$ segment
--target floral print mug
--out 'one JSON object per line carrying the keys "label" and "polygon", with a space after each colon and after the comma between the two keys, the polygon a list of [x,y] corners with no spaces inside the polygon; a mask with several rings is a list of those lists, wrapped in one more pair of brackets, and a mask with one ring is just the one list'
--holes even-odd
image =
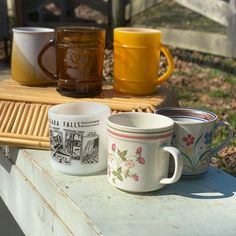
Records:
{"label": "floral print mug", "polygon": [[[175,123],[173,135],[172,140],[172,145],[180,150],[181,153],[184,160],[184,165],[182,175],[198,175],[207,172],[210,162],[211,157],[216,154],[229,143],[233,136],[233,131],[231,127],[227,122],[221,121],[217,121],[217,117],[214,113],[207,111],[188,108],[172,107],[165,108],[161,108],[156,111],[157,114],[161,114],[173,119]],[[220,126],[224,126],[228,130],[228,134],[224,141],[216,147],[212,145],[213,141],[213,137],[215,130]],[[174,171],[173,170],[173,163],[170,163],[170,170]]]}
{"label": "floral print mug", "polygon": [[[177,181],[180,177],[182,172],[183,162],[179,151],[175,148],[170,146],[174,124],[173,120],[165,116],[148,113],[144,113],[124,112],[124,113],[112,115],[107,120],[108,144],[108,159],[107,176],[110,183],[120,189],[130,192],[146,192],[156,190],[162,188],[167,184],[171,184]],[[168,178],[169,166],[169,159],[170,153],[175,164],[173,175]]]}

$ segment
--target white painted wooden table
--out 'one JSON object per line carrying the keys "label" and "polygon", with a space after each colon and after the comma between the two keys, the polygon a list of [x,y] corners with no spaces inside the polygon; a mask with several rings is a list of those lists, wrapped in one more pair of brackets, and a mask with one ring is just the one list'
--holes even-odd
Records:
{"label": "white painted wooden table", "polygon": [[163,235],[172,236],[177,235],[184,236],[213,235],[236,236],[236,179],[222,171],[212,168],[203,177],[182,179],[177,183],[166,187],[161,190],[144,194],[131,194],[118,190],[108,183],[105,172],[91,176],[70,176],[59,173],[52,169],[50,163],[50,152],[26,149],[15,149],[11,148],[11,161],[4,157],[0,157],[0,192],[3,199],[26,235],[57,235],[75,235],[82,236],[95,235],[118,236],[146,236]]}

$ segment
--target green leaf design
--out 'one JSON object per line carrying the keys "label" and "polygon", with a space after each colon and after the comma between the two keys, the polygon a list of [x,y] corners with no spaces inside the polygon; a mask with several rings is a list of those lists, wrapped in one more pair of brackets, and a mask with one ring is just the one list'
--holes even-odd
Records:
{"label": "green leaf design", "polygon": [[201,160],[197,163],[197,164],[195,168],[198,168],[204,165],[204,159],[203,159]]}
{"label": "green leaf design", "polygon": [[122,167],[119,167],[117,170],[117,175],[120,175],[122,170]]}
{"label": "green leaf design", "polygon": [[186,164],[185,163],[185,168],[192,169],[192,167]]}
{"label": "green leaf design", "polygon": [[121,156],[121,152],[118,148],[118,155]]}
{"label": "green leaf design", "polygon": [[130,177],[131,177],[130,172],[129,174],[129,169],[125,171],[125,175],[124,176],[125,178]]}
{"label": "green leaf design", "polygon": [[205,155],[209,153],[210,151],[211,150],[206,150],[205,152],[200,155],[199,160],[199,161],[203,159],[204,159]]}
{"label": "green leaf design", "polygon": [[117,178],[121,181],[123,181],[123,177],[121,175],[117,175]]}
{"label": "green leaf design", "polygon": [[127,150],[121,152],[118,148],[118,153],[119,157],[123,160],[121,161],[125,161],[126,159],[126,157],[125,157],[127,154]]}
{"label": "green leaf design", "polygon": [[191,158],[183,152],[181,150],[181,154],[188,160],[191,165],[192,167],[193,165]]}
{"label": "green leaf design", "polygon": [[126,156],[127,154],[127,150],[123,151],[122,150],[121,156]]}
{"label": "green leaf design", "polygon": [[194,146],[194,150],[200,140],[202,136],[203,135],[199,136],[199,137],[196,142]]}
{"label": "green leaf design", "polygon": [[[129,178],[133,178],[134,175],[137,180],[135,179],[135,181],[139,181],[138,180],[138,176],[135,175],[137,174],[132,174],[132,170],[135,166],[135,162],[139,162],[139,159],[137,158],[141,158],[140,153],[138,156],[136,152],[135,155],[131,156],[127,156],[128,152],[128,150],[121,151],[121,149],[117,148],[117,153],[114,153],[119,156],[115,156],[117,169],[116,167],[115,170],[112,171],[112,173],[114,177],[112,180],[113,183],[116,183],[117,179],[118,180],[122,182],[126,179]],[[122,166],[123,164],[126,165],[126,163],[124,163],[122,164],[123,161],[129,161],[127,165],[128,168],[126,168]]]}

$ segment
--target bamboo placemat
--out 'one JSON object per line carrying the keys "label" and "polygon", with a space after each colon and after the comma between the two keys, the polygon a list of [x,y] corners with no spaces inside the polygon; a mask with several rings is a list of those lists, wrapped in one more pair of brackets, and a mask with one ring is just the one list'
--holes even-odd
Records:
{"label": "bamboo placemat", "polygon": [[10,79],[5,80],[0,80],[0,143],[8,145],[41,149],[49,149],[49,141],[48,118],[47,113],[50,106],[61,103],[70,102],[75,102],[90,101],[103,103],[109,105],[113,113],[128,111],[139,112],[149,112],[153,113],[158,107],[171,106],[178,106],[178,103],[174,95],[169,90],[162,88],[157,89],[157,93],[150,96],[132,96],[119,94],[114,91],[111,84],[104,84],[102,93],[100,96],[93,98],[73,98],[61,96],[55,89],[53,86],[47,87],[33,87],[23,86]]}

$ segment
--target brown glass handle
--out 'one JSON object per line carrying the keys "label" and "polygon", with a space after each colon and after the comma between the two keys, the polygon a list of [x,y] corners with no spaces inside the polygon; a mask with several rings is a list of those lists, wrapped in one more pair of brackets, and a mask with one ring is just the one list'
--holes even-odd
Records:
{"label": "brown glass handle", "polygon": [[38,56],[38,63],[43,72],[51,79],[55,81],[56,80],[58,79],[58,75],[53,73],[47,69],[43,63],[43,54],[51,47],[55,46],[55,39],[51,39],[48,44],[45,45],[42,49]]}

